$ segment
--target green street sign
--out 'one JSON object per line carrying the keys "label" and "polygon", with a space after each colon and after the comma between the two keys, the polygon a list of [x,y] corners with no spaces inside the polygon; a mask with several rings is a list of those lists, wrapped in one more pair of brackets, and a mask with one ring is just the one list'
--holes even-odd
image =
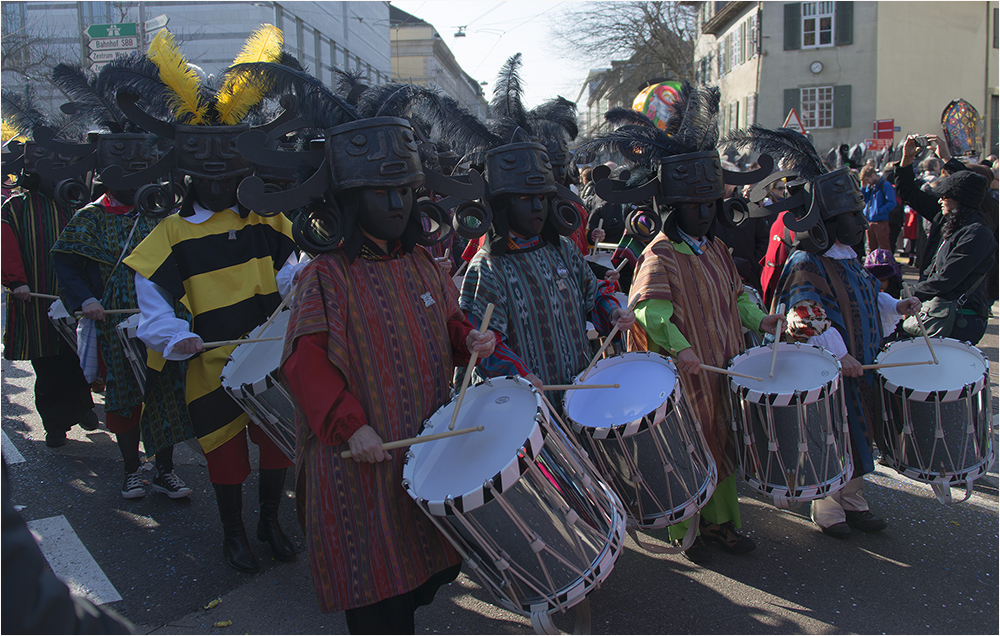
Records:
{"label": "green street sign", "polygon": [[86,33],[91,39],[107,38],[130,37],[136,37],[138,32],[136,23],[119,23],[117,24],[108,24],[92,25],[87,28]]}

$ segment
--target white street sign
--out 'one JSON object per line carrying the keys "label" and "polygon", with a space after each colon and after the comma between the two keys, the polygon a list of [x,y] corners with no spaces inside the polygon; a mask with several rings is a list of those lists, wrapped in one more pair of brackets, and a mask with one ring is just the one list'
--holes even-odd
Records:
{"label": "white street sign", "polygon": [[170,19],[164,14],[145,21],[144,25],[146,32],[160,29],[166,26],[169,20]]}
{"label": "white street sign", "polygon": [[132,49],[129,50],[110,50],[90,51],[89,58],[92,62],[108,62],[118,57],[124,57],[135,51]]}
{"label": "white street sign", "polygon": [[89,42],[89,48],[92,50],[122,50],[129,49],[133,50],[137,48],[138,44],[138,38],[129,36],[131,37],[106,38],[94,39]]}
{"label": "white street sign", "polygon": [[147,31],[144,36],[146,45],[147,44],[151,43],[158,33],[163,30],[162,28],[154,31]]}
{"label": "white street sign", "polygon": [[94,73],[98,73],[102,68],[108,64],[108,62],[101,62],[97,63],[92,63],[90,66],[90,70],[94,72]]}

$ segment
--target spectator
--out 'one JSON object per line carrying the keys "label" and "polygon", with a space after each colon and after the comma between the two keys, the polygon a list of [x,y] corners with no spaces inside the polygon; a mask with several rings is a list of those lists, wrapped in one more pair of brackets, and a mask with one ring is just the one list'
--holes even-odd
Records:
{"label": "spectator", "polygon": [[862,183],[862,192],[864,196],[865,204],[864,214],[868,221],[869,225],[867,232],[868,251],[879,249],[885,249],[891,252],[889,218],[891,213],[896,207],[896,196],[894,187],[885,179],[880,176],[871,165],[866,165],[861,168],[859,176]]}

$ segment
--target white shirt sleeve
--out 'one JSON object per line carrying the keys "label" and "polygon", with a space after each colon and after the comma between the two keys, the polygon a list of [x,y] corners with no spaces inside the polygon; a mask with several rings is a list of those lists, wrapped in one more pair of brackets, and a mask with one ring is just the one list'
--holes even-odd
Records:
{"label": "white shirt sleeve", "polygon": [[311,259],[304,254],[301,261],[294,252],[288,258],[277,274],[276,278],[279,294],[284,299],[294,286],[294,280],[296,273],[309,263]]}
{"label": "white shirt sleeve", "polygon": [[174,311],[174,300],[164,289],[137,273],[135,277],[135,285],[140,314],[139,324],[137,328],[137,337],[150,348],[161,353],[166,360],[186,360],[194,354],[180,354],[173,351],[177,343],[184,339],[200,336],[190,331],[187,321],[177,318]]}
{"label": "white shirt sleeve", "polygon": [[822,347],[828,350],[832,353],[839,359],[848,354],[848,350],[839,331],[832,326],[825,330],[822,334],[810,337],[806,342],[810,345]]}
{"label": "white shirt sleeve", "polygon": [[887,335],[893,332],[902,316],[896,309],[897,305],[900,301],[885,292],[879,292],[878,297],[878,307],[883,333]]}

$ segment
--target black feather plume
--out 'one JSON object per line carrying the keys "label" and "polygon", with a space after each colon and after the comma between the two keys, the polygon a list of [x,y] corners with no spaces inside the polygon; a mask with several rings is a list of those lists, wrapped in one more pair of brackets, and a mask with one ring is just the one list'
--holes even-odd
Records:
{"label": "black feather plume", "polygon": [[690,82],[685,81],[682,86],[677,98],[668,105],[668,109],[669,115],[664,129],[667,134],[672,136],[677,134],[687,109],[690,97],[694,90]]}
{"label": "black feather plume", "polygon": [[809,140],[799,132],[789,128],[769,129],[755,124],[749,128],[731,131],[722,142],[759,153],[766,153],[777,159],[783,159],[783,166],[796,172],[799,176],[811,180],[828,171],[824,163]]}
{"label": "black feather plume", "polygon": [[110,101],[111,109],[116,119],[127,122],[124,129],[131,132],[135,125],[119,111],[115,97],[119,90],[126,90],[140,97],[139,106],[149,114],[160,119],[167,119],[171,117],[171,111],[168,105],[167,88],[161,80],[158,67],[146,55],[134,54],[133,55],[116,58],[104,66],[97,74],[96,92],[104,97],[105,102]]}
{"label": "black feather plume", "polygon": [[101,126],[113,133],[124,132],[124,124],[126,120],[117,108],[113,108],[106,95],[99,93],[97,86],[97,74],[79,65],[60,63],[52,69],[51,81],[72,100],[72,113],[77,116],[88,116]]}
{"label": "black feather plume", "polygon": [[544,128],[550,131],[554,129],[565,132],[571,141],[578,136],[577,109],[576,104],[560,96],[543,103],[527,113],[528,122],[534,132],[540,136],[551,136],[551,132],[546,135],[539,128]]}
{"label": "black feather plume", "polygon": [[431,113],[435,110],[436,96],[432,90],[411,84],[392,82],[370,87],[360,94],[355,108],[361,117],[389,116],[394,117],[406,117],[413,114],[418,105],[422,106],[425,114]]}
{"label": "black feather plume", "polygon": [[441,122],[441,140],[450,144],[457,154],[475,163],[482,163],[485,159],[485,153],[489,150],[503,144],[504,140],[493,132],[473,114],[463,107],[453,97],[439,95],[440,108],[445,115]]}
{"label": "black feather plume", "polygon": [[634,125],[652,127],[656,127],[652,120],[645,115],[631,108],[623,107],[617,107],[609,110],[605,113],[605,121],[612,126]]}
{"label": "black feather plume", "polygon": [[693,89],[688,97],[684,114],[676,132],[673,136],[679,144],[687,148],[687,152],[696,152],[714,150],[719,138],[718,122],[720,91],[717,86]]}
{"label": "black feather plume", "polygon": [[276,63],[256,62],[234,65],[227,70],[227,74],[235,74],[246,75],[250,82],[258,82],[265,96],[277,96],[286,93],[292,93],[298,115],[308,120],[312,126],[321,130],[361,118],[356,109],[330,90],[319,80],[306,72]]}
{"label": "black feather plume", "polygon": [[655,126],[635,125],[625,125],[608,134],[584,144],[578,149],[578,153],[586,155],[593,153],[605,152],[612,153],[635,165],[654,167],[658,159],[688,152],[687,149]]}
{"label": "black feather plume", "polygon": [[494,130],[499,133],[501,129],[505,134],[500,134],[507,142],[511,142],[519,129],[526,130],[530,136],[530,128],[527,121],[527,115],[523,103],[523,89],[519,73],[522,60],[522,53],[516,53],[507,60],[498,75],[495,85],[493,98],[490,103],[491,117],[501,123]]}
{"label": "black feather plume", "polygon": [[3,90],[0,94],[0,112],[3,118],[23,135],[30,137],[35,127],[50,125],[49,118],[37,107],[37,99],[34,89],[28,84],[22,92]]}

